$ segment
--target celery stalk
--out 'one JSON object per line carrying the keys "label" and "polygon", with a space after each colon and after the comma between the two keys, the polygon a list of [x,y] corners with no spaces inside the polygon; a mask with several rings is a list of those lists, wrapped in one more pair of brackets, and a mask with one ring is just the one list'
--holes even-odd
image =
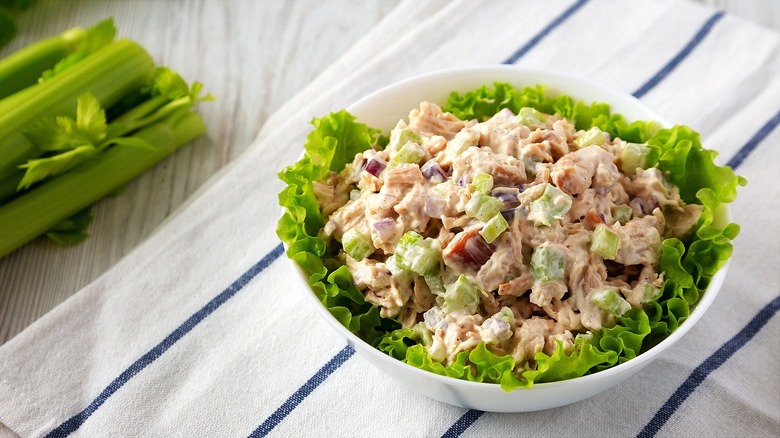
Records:
{"label": "celery stalk", "polygon": [[142,86],[154,73],[154,63],[149,54],[139,45],[129,40],[119,40],[97,51],[80,62],[49,80],[21,91],[0,101],[0,181],[14,172],[19,165],[38,154],[31,142],[24,136],[23,131],[30,123],[48,116],[74,116],[78,96],[88,91],[94,94],[104,108],[111,106],[127,93]]}
{"label": "celery stalk", "polygon": [[0,61],[0,99],[36,83],[43,72],[52,67],[63,58],[74,51],[85,35],[85,31],[79,27],[64,32],[58,35],[40,41],[13,53]]}
{"label": "celery stalk", "polygon": [[0,61],[0,98],[4,98],[40,81],[42,77],[48,77],[54,75],[71,66],[83,58],[110,43],[114,39],[116,32],[113,19],[109,18],[96,23],[87,29],[77,28],[70,29],[58,35],[37,42],[19,50]]}
{"label": "celery stalk", "polygon": [[192,112],[174,114],[138,132],[135,136],[154,145],[154,150],[126,147],[113,147],[68,172],[51,179],[0,207],[0,253],[0,258],[47,231],[60,222],[115,191],[173,152],[179,147],[193,140],[205,132],[205,127],[200,116]]}
{"label": "celery stalk", "polygon": [[20,182],[24,175],[25,171],[21,169],[11,173],[7,176],[1,179],[0,180],[0,206],[9,199],[13,197],[17,192],[17,188]]}

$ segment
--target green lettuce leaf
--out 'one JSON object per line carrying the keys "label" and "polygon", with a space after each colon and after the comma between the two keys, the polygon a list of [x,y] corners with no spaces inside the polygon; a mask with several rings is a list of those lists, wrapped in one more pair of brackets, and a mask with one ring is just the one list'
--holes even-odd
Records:
{"label": "green lettuce leaf", "polygon": [[375,145],[380,132],[356,121],[354,117],[344,110],[312,121],[315,128],[307,137],[304,156],[297,163],[282,170],[278,177],[288,185],[279,194],[279,204],[286,209],[277,226],[277,236],[288,245],[287,255],[300,266],[308,276],[308,281],[322,302],[340,323],[370,343],[375,344],[385,332],[397,328],[397,324],[389,320],[381,320],[377,308],[365,302],[362,293],[357,289],[347,268],[328,258],[326,241],[318,235],[324,224],[311,182],[322,179],[331,171],[339,171],[352,161],[355,155]]}

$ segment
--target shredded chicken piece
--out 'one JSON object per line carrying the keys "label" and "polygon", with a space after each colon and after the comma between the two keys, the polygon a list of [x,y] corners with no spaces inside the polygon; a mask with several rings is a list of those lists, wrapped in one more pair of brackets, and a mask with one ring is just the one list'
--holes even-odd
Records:
{"label": "shredded chicken piece", "polygon": [[436,135],[441,136],[448,140],[454,137],[460,131],[464,128],[465,123],[451,114],[442,112],[441,108],[437,105],[429,102],[422,102],[419,109],[412,110],[409,114],[409,123],[408,128],[413,132],[419,135],[430,137]]}

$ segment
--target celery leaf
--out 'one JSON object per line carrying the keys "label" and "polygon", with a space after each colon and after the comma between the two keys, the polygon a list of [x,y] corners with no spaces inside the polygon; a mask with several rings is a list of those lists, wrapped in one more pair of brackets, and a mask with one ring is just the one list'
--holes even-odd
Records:
{"label": "celery leaf", "polygon": [[28,188],[33,184],[50,176],[56,175],[66,171],[98,153],[98,149],[91,145],[81,145],[60,154],[44,158],[32,159],[19,167],[27,169],[22,179],[19,184],[19,189],[24,189]]}
{"label": "celery leaf", "polygon": [[99,102],[93,94],[88,92],[79,96],[77,102],[77,111],[76,126],[79,132],[87,138],[91,143],[96,144],[105,138],[107,129],[105,112],[101,107]]}
{"label": "celery leaf", "polygon": [[[73,52],[69,54],[59,61],[50,69],[44,71],[38,80],[39,84],[45,82],[78,63],[89,55],[106,46],[114,40],[116,33],[116,29],[112,18],[108,18],[97,23],[84,31],[83,36],[78,43],[73,46]],[[77,28],[76,30],[82,30]]]}

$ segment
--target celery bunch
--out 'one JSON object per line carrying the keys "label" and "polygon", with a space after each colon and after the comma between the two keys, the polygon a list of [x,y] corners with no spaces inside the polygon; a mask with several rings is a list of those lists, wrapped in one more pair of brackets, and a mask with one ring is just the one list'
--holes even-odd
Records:
{"label": "celery bunch", "polygon": [[107,19],[85,30],[77,28],[38,42],[0,60],[0,258],[42,233],[61,244],[74,244],[87,237],[86,228],[91,221],[91,206],[102,197],[114,193],[125,184],[183,145],[204,134],[205,128],[199,115],[191,110],[197,102],[211,99],[211,95],[201,96],[202,84],[196,82],[190,86],[176,73],[166,67],[157,67],[146,50],[135,42],[126,39],[114,40],[116,32],[112,19]]}

